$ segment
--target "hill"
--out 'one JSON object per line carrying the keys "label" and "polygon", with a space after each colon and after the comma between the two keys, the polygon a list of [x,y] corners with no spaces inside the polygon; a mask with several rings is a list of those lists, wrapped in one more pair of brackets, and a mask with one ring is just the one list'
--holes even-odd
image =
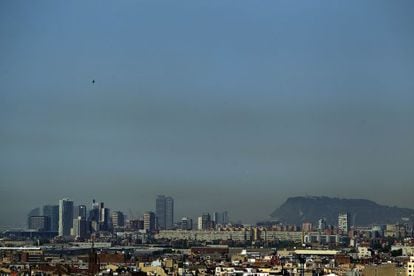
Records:
{"label": "hill", "polygon": [[289,224],[295,224],[300,225],[303,221],[315,223],[321,218],[326,218],[328,224],[336,225],[339,212],[348,212],[351,216],[351,225],[364,226],[374,224],[380,224],[395,223],[408,220],[412,223],[414,220],[414,210],[406,208],[392,207],[381,205],[369,200],[363,199],[350,199],[323,197],[291,197],[271,214],[272,218],[281,222]]}

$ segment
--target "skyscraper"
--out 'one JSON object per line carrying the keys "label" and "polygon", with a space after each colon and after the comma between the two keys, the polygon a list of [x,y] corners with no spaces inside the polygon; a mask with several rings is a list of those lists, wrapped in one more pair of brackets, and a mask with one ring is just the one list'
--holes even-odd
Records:
{"label": "skyscraper", "polygon": [[166,197],[166,217],[165,215],[166,223],[166,227],[164,228],[168,229],[166,230],[173,229],[174,225],[174,201],[172,197]]}
{"label": "skyscraper", "polygon": [[87,210],[85,205],[79,205],[74,208],[74,218],[78,218],[79,216],[83,218],[84,219],[86,219],[87,215]]}
{"label": "skyscraper", "polygon": [[166,197],[163,195],[159,195],[156,199],[156,206],[155,211],[157,223],[157,228],[161,230],[165,230],[166,228]]}
{"label": "skyscraper", "polygon": [[350,228],[350,222],[349,213],[340,213],[338,216],[338,229],[343,232],[341,233],[347,234],[349,232]]}
{"label": "skyscraper", "polygon": [[197,218],[197,230],[203,230],[203,219],[201,216]]}
{"label": "skyscraper", "polygon": [[147,230],[149,232],[153,232],[155,229],[155,219],[156,221],[155,214],[152,212],[145,212],[144,215],[144,230]]}
{"label": "skyscraper", "polygon": [[72,235],[77,238],[83,239],[86,238],[87,234],[87,223],[86,219],[81,216],[76,217],[78,218],[73,219]]}
{"label": "skyscraper", "polygon": [[156,213],[157,225],[158,229],[163,230],[168,229],[172,229],[174,225],[174,201],[172,197],[167,197],[163,195],[159,195],[156,200]]}
{"label": "skyscraper", "polygon": [[59,205],[46,205],[44,206],[43,207],[43,215],[49,217],[50,225],[50,227],[47,231],[58,232],[59,226]]}
{"label": "skyscraper", "polygon": [[118,211],[114,211],[112,214],[112,224],[114,228],[119,227],[123,227],[124,225],[125,220],[124,215],[122,212]]}
{"label": "skyscraper", "polygon": [[89,212],[88,222],[90,223],[90,231],[99,231],[99,223],[100,211],[99,207],[100,207],[99,203],[96,202],[95,199],[93,199],[92,208]]}
{"label": "skyscraper", "polygon": [[104,207],[104,203],[102,202],[100,203],[99,216],[99,230],[102,231],[108,231],[110,227],[111,223],[110,218],[110,211],[109,209]]}
{"label": "skyscraper", "polygon": [[229,223],[228,218],[228,212],[226,211],[222,211],[224,212],[213,212],[212,215],[212,223],[213,221],[215,225],[225,225]]}
{"label": "skyscraper", "polygon": [[209,213],[203,213],[201,217],[198,217],[198,230],[207,230],[211,228],[212,227],[212,223],[211,218]]}
{"label": "skyscraper", "polygon": [[73,202],[68,199],[62,199],[60,200],[59,201],[59,236],[70,236],[71,232],[71,229],[73,225]]}
{"label": "skyscraper", "polygon": [[222,223],[223,225],[227,225],[229,222],[229,216],[227,211],[223,211],[222,214]]}
{"label": "skyscraper", "polygon": [[219,225],[222,224],[222,217],[220,213],[218,212],[213,212],[212,215],[212,221],[213,221],[215,225]]}

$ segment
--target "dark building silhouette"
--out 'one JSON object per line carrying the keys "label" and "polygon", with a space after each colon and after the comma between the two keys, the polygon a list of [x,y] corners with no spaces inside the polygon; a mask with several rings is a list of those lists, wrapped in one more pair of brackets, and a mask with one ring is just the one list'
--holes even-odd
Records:
{"label": "dark building silhouette", "polygon": [[43,207],[43,216],[45,216],[49,217],[50,223],[50,229],[47,231],[58,232],[59,218],[59,206],[57,205],[46,205],[44,206]]}

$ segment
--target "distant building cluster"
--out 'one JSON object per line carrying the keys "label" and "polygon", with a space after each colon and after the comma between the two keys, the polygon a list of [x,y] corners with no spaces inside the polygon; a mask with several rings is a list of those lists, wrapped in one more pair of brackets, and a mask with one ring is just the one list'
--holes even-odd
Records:
{"label": "distant building cluster", "polygon": [[[140,240],[145,240],[157,233],[161,231],[174,230],[178,229],[185,230],[211,230],[229,224],[228,211],[208,213],[204,213],[194,222],[192,218],[188,217],[183,217],[176,221],[174,211],[174,199],[170,196],[160,195],[155,198],[155,211],[145,211],[141,217],[135,217],[130,210],[129,218],[121,211],[111,211],[104,203],[93,200],[89,209],[86,205],[75,205],[73,201],[67,198],[59,200],[58,205],[46,205],[41,208],[36,208],[29,212],[28,217],[28,235],[35,235],[39,237],[59,237],[63,239],[85,240],[92,237],[95,238],[113,233],[122,233],[137,232]],[[24,235],[22,230],[19,234]]]}
{"label": "distant building cluster", "polygon": [[85,205],[75,205],[73,201],[66,198],[59,200],[58,205],[46,205],[41,208],[36,208],[28,213],[28,230],[20,231],[7,231],[0,233],[0,275],[43,273],[45,274],[108,275],[189,275],[328,275],[410,275],[414,275],[414,228],[411,219],[404,219],[404,223],[378,224],[367,226],[352,225],[349,212],[339,212],[333,224],[328,224],[326,219],[322,217],[314,221],[304,221],[301,225],[287,224],[275,221],[267,221],[251,225],[231,222],[227,211],[204,212],[193,220],[188,216],[175,219],[174,208],[174,199],[170,196],[158,195],[155,200],[154,210],[144,212],[142,216],[126,215],[120,211],[112,211],[102,202],[93,201],[89,208]]}
{"label": "distant building cluster", "polygon": [[292,241],[306,244],[335,245],[356,244],[355,233],[361,233],[365,236],[373,239],[382,238],[403,238],[412,236],[412,225],[404,224],[373,225],[369,228],[358,227],[351,224],[349,212],[338,212],[337,225],[329,225],[324,217],[314,222],[304,222],[300,225],[289,225],[271,222],[266,224],[260,224],[256,226],[232,224],[227,211],[204,212],[194,220],[190,217],[186,217],[176,220],[174,210],[174,199],[170,196],[160,195],[155,198],[155,211],[145,211],[141,217],[127,216],[122,211],[111,211],[104,203],[93,200],[90,209],[85,205],[74,205],[74,202],[66,198],[59,200],[59,205],[46,205],[41,208],[35,208],[28,215],[28,233],[20,232],[16,235],[24,235],[37,236],[41,238],[51,238],[56,237],[66,240],[76,240],[101,239],[114,234],[123,239],[137,241],[142,243],[160,240],[176,241],[181,240],[197,241],[201,242],[234,241],[244,243],[269,244],[279,241]]}
{"label": "distant building cluster", "polygon": [[97,233],[101,233],[116,231],[119,229],[126,229],[139,230],[150,233],[163,229],[173,229],[174,225],[174,201],[172,197],[158,196],[156,200],[156,212],[149,211],[144,213],[142,217],[137,219],[131,218],[128,221],[125,214],[120,211],[112,211],[105,206],[104,202],[97,202],[93,200],[90,210],[84,205],[75,205],[72,200],[66,198],[59,200],[59,205],[46,205],[41,208],[34,208],[28,215],[28,230],[47,233],[51,236],[58,236],[64,238],[71,238],[81,240],[88,238]]}

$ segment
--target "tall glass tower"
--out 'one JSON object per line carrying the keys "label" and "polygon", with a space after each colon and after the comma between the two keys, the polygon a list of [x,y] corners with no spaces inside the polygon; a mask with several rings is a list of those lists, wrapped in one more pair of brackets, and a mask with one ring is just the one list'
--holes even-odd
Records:
{"label": "tall glass tower", "polygon": [[159,195],[156,200],[156,210],[157,226],[159,230],[172,229],[174,224],[174,201],[172,197],[167,197],[163,195]]}
{"label": "tall glass tower", "polygon": [[43,207],[43,215],[49,217],[50,223],[50,229],[47,231],[58,232],[59,222],[59,206],[57,205],[46,205],[44,206]]}
{"label": "tall glass tower", "polygon": [[174,225],[174,201],[172,197],[166,197],[166,213],[165,217],[166,223],[166,227],[164,227],[168,230],[169,229],[173,229]]}
{"label": "tall glass tower", "polygon": [[73,227],[73,201],[72,201],[68,199],[63,199],[59,200],[59,236],[70,236],[71,232],[71,228]]}

